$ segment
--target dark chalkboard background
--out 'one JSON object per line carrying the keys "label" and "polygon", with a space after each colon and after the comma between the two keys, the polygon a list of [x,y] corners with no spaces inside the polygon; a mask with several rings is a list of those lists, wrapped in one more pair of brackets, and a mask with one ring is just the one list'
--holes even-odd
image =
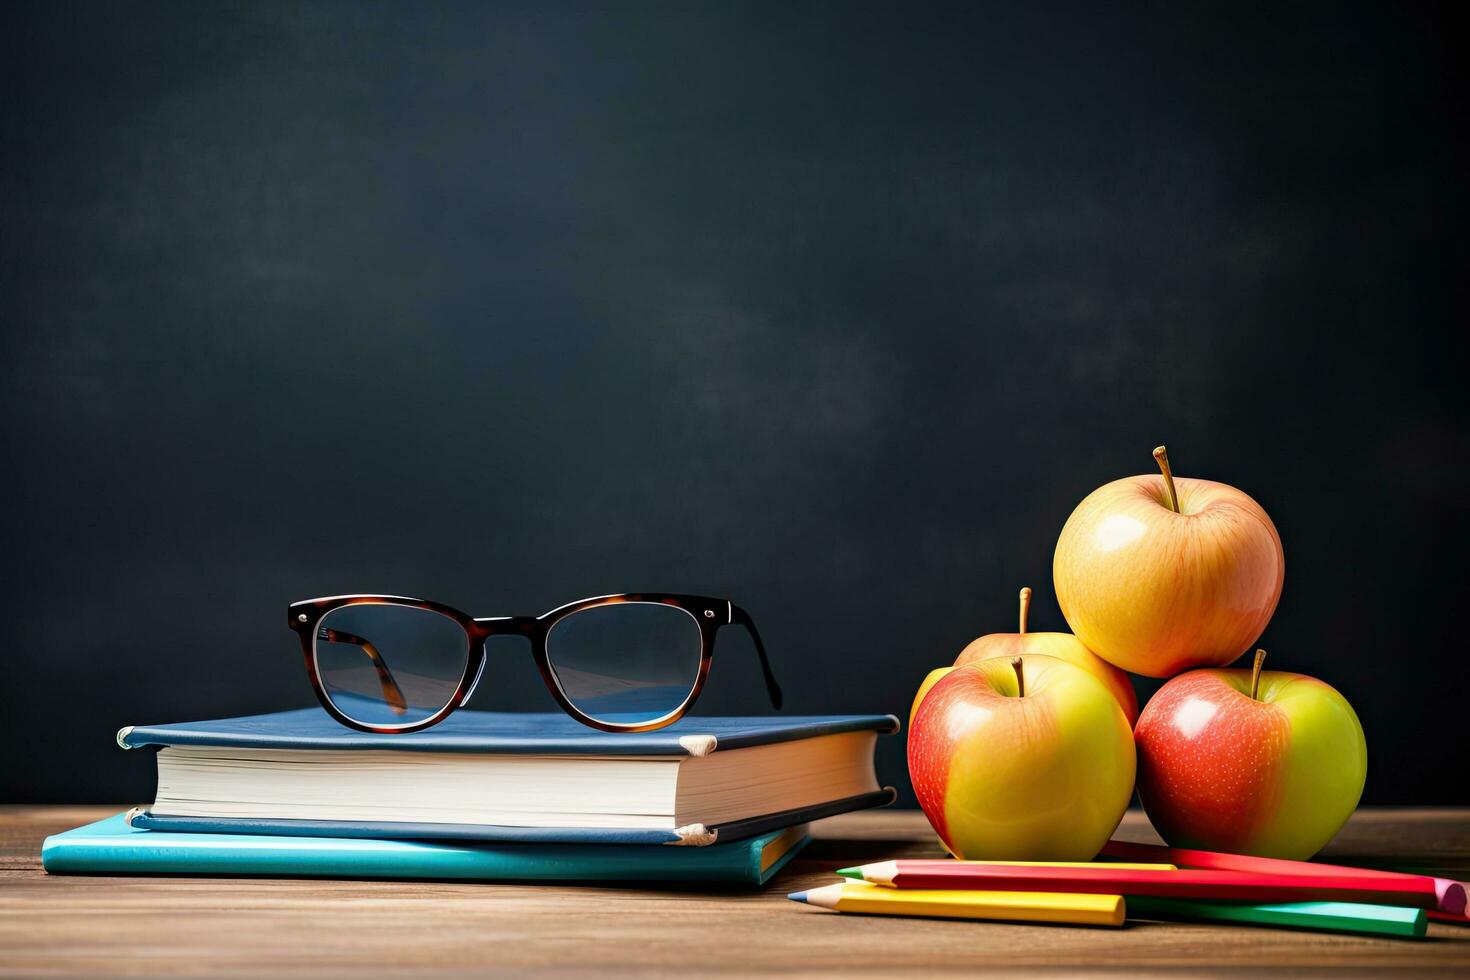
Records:
{"label": "dark chalkboard background", "polygon": [[[1264,640],[1277,667],[1321,675],[1355,703],[1369,736],[1368,801],[1470,803],[1470,783],[1439,778],[1463,761],[1470,430],[1466,414],[1467,126],[1458,17],[1421,5],[1204,6],[616,5],[175,3],[8,5],[3,16],[0,207],[3,440],[3,795],[16,801],[151,799],[151,758],[115,749],[116,727],[312,704],[284,607],[290,599],[354,590],[432,596],[478,614],[538,612],[580,595],[655,588],[730,595],[758,616],[794,711],[904,711],[919,679],[978,633],[1011,629],[1017,586],[1037,586],[1034,628],[1063,628],[1048,575],[1055,537],[1075,502],[1105,480],[1153,469],[1148,450],[1166,441],[1179,472],[1238,484],[1273,514],[1289,556],[1285,596]],[[702,711],[760,710],[760,680],[744,638],[725,637]],[[474,706],[549,709],[527,656],[514,646],[499,654]],[[881,756],[885,777],[907,789],[898,738]]]}

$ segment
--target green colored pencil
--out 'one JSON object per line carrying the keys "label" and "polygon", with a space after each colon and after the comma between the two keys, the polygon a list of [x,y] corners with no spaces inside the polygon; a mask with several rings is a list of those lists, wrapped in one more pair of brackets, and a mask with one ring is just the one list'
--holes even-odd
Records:
{"label": "green colored pencil", "polygon": [[1272,904],[1258,904],[1205,900],[1128,896],[1127,901],[1127,918],[1187,919],[1234,922],[1295,928],[1421,939],[1426,933],[1427,913],[1422,909],[1383,905],[1316,901]]}

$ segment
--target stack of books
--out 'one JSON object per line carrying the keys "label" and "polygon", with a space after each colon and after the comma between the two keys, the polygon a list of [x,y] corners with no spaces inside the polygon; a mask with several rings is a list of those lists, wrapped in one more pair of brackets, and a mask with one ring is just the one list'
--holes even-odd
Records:
{"label": "stack of books", "polygon": [[788,896],[797,902],[841,912],[1121,927],[1128,919],[1212,921],[1422,939],[1429,918],[1466,922],[1466,890],[1463,883],[1424,875],[1113,841],[1104,848],[1103,861],[1068,863],[1002,862],[947,860],[897,860],[838,870],[844,881]]}
{"label": "stack of books", "polygon": [[431,730],[405,735],[367,734],[344,728],[318,708],[233,719],[123,729],[117,736],[122,748],[157,750],[158,784],[154,804],[50,837],[43,846],[42,865],[53,874],[137,873],[546,881],[694,881],[760,885],[770,879],[807,841],[806,824],[814,819],[891,802],[894,793],[877,782],[873,761],[876,737],[899,727],[892,715],[688,718],[660,731],[615,735],[586,728],[564,714],[460,712]]}

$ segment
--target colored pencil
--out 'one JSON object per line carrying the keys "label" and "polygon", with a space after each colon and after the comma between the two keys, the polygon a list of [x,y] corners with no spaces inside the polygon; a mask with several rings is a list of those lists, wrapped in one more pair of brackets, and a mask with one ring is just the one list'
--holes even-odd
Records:
{"label": "colored pencil", "polygon": [[955,860],[881,862],[839,872],[859,871],[862,880],[894,888],[1041,891],[1114,894],[1253,902],[1339,901],[1435,908],[1438,897],[1431,882],[1415,880],[1405,881],[1375,877],[1284,875],[1196,869],[1167,871],[1116,869],[1105,863],[1082,867],[1054,867],[973,863]]}
{"label": "colored pencil", "polygon": [[1435,914],[1422,909],[1387,905],[1332,902],[1308,902],[1265,904],[1237,903],[1187,899],[1136,897],[1127,898],[1128,918],[1223,921],[1337,932],[1417,938],[1425,936],[1428,917]]}
{"label": "colored pencil", "polygon": [[1126,904],[1118,895],[1072,894],[1053,892],[972,891],[941,890],[903,891],[850,881],[787,895],[790,900],[847,913],[1104,926],[1121,926],[1125,920]]}
{"label": "colored pencil", "polygon": [[[1102,867],[1120,869],[1169,871],[1179,870],[1176,865],[1164,863],[1082,862],[986,861],[970,861],[965,863],[971,865],[989,865],[1014,867],[1063,868],[1091,868]],[[836,874],[854,880],[863,880],[863,867],[874,867],[870,865],[839,869]],[[943,865],[955,864],[951,859],[914,859],[902,863],[933,863]]]}
{"label": "colored pencil", "polygon": [[1186,868],[1232,871],[1251,873],[1310,875],[1333,878],[1348,877],[1379,877],[1390,880],[1417,880],[1431,883],[1436,895],[1438,910],[1463,915],[1466,908],[1466,890],[1463,883],[1445,878],[1374,869],[1363,869],[1313,862],[1266,858],[1203,850],[1175,848],[1114,840],[1104,846],[1102,854],[1110,858],[1119,858],[1129,862],[1167,862]]}

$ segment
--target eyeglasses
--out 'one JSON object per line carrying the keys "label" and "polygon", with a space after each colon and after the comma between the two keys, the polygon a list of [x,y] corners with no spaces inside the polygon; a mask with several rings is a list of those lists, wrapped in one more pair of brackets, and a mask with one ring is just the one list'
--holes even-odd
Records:
{"label": "eyeglasses", "polygon": [[289,626],[300,638],[309,677],[322,706],[337,720],[352,729],[383,734],[417,732],[439,723],[470,698],[486,666],[486,639],[500,635],[522,636],[530,642],[534,660],[551,695],[567,714],[589,727],[610,732],[640,732],[666,727],[684,715],[700,694],[709,671],[716,634],[721,626],[742,625],[752,637],[772,706],[779,709],[783,700],[759,635],[748,614],[728,600],[676,594],[646,593],[603,596],[571,602],[537,617],[472,617],[437,602],[387,595],[349,595],[299,601],[289,605]]}

